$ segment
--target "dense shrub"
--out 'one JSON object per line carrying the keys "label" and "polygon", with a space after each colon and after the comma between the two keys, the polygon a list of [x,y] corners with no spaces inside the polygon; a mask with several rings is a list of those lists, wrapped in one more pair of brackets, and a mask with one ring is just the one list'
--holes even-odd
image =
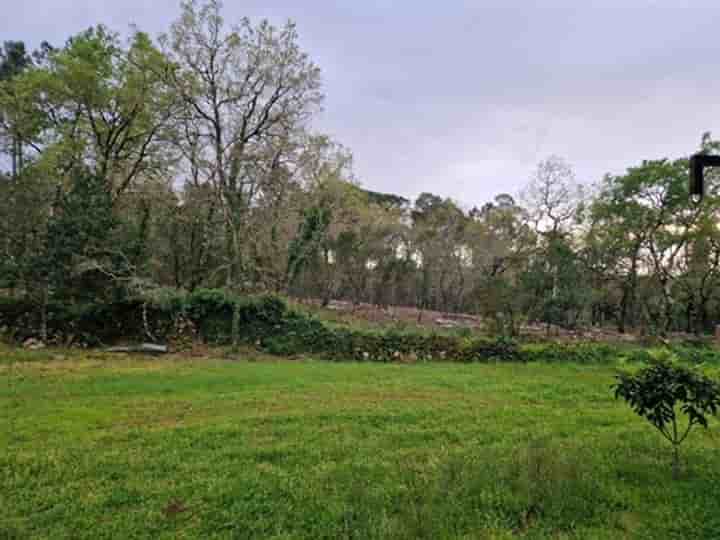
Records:
{"label": "dense shrub", "polygon": [[[335,325],[308,313],[289,308],[284,299],[271,295],[238,297],[221,290],[201,289],[189,294],[170,289],[164,289],[143,300],[136,299],[104,304],[52,304],[48,306],[48,334],[60,345],[72,342],[95,346],[122,340],[158,340],[185,344],[199,338],[210,344],[225,345],[230,343],[233,314],[236,308],[239,316],[241,340],[274,354],[285,356],[311,354],[328,359],[389,362],[455,361],[459,362],[508,361],[537,362],[570,362],[584,364],[610,363],[619,360],[634,363],[650,363],[654,355],[643,348],[594,343],[556,343],[528,344],[521,347],[514,341],[503,337],[492,339],[474,337],[470,334],[440,334],[394,329],[382,331]],[[18,341],[37,334],[41,325],[38,307],[25,302],[0,298],[0,327],[6,327],[11,331],[5,332]],[[720,356],[713,348],[679,345],[672,348],[672,354],[684,363],[719,363]]]}
{"label": "dense shrub", "polygon": [[[199,337],[209,343],[221,345],[230,343],[232,319],[235,308],[239,313],[241,340],[259,346],[271,353],[281,355],[312,354],[333,359],[352,359],[360,361],[405,362],[440,360],[469,362],[486,361],[510,361],[522,359],[516,342],[502,338],[496,340],[454,335],[429,334],[391,330],[383,332],[335,326],[322,321],[312,315],[290,309],[282,299],[271,295],[238,298],[220,290],[199,290],[191,294],[165,291],[146,300],[131,300],[109,304],[81,304],[69,305],[53,304],[48,307],[48,323],[50,334],[59,342],[66,342],[68,337],[88,345],[99,345],[122,339],[170,339],[180,322],[190,321]],[[24,327],[28,336],[37,333],[40,324],[38,310],[29,304],[7,301],[0,306],[0,324],[13,328]]]}
{"label": "dense shrub", "polygon": [[315,318],[293,314],[288,319],[285,332],[271,337],[263,342],[269,352],[276,354],[314,353],[335,358],[349,358],[361,361],[368,360],[386,362],[396,361],[407,362],[434,360],[444,360],[465,362],[488,361],[511,361],[520,359],[519,349],[514,342],[504,339],[495,340],[474,338],[461,338],[454,336],[392,331],[382,332],[335,327],[323,323]]}
{"label": "dense shrub", "polygon": [[718,351],[707,346],[701,346],[685,344],[672,346],[671,350],[680,361],[691,364],[710,364],[717,363],[720,359],[720,355]]}
{"label": "dense shrub", "polygon": [[[48,334],[51,340],[60,343],[72,341],[89,345],[98,345],[120,337],[140,335],[142,326],[142,319],[139,306],[129,302],[120,302],[111,304],[81,303],[69,305],[51,302],[47,307],[47,316]],[[8,301],[7,299],[0,303],[0,326],[8,327],[13,338],[19,341],[39,335],[41,324],[41,310],[31,303],[20,301]]]}
{"label": "dense shrub", "polygon": [[33,307],[30,303],[0,296],[0,328],[4,328],[8,336],[18,339],[25,337],[23,329],[29,329],[33,327]]}
{"label": "dense shrub", "polygon": [[621,353],[618,348],[607,344],[597,343],[547,343],[549,344],[529,345],[523,348],[522,353],[524,361],[557,362],[570,362],[586,364],[611,363],[620,357]]}
{"label": "dense shrub", "polygon": [[221,344],[229,343],[230,339],[233,313],[237,304],[242,338],[247,341],[255,341],[273,333],[282,327],[287,310],[287,306],[282,299],[271,295],[243,298],[238,298],[220,290],[210,290],[202,289],[191,294],[178,305],[173,308],[175,313],[179,310],[186,314],[188,318],[196,323],[203,338],[210,342]]}
{"label": "dense shrub", "polygon": [[[287,311],[285,303],[279,298],[272,296],[237,298],[218,290],[200,290],[192,294],[177,293],[157,298],[124,300],[112,303],[49,304],[47,310],[48,334],[61,343],[70,338],[88,345],[96,345],[123,339],[147,339],[152,337],[163,340],[172,334],[179,319],[188,319],[199,326],[201,337],[209,342],[221,344],[229,340],[234,305],[238,305],[243,336],[248,341],[257,339],[278,331],[282,328]],[[41,322],[41,313],[38,307],[27,302],[4,299],[0,303],[0,325],[12,329],[12,335],[18,340],[38,334]]]}

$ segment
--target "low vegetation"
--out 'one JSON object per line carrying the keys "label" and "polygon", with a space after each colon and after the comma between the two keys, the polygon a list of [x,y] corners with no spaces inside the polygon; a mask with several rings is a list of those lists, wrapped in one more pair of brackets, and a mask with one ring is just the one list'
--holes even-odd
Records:
{"label": "low vegetation", "polygon": [[[241,298],[221,290],[200,290],[189,294],[168,289],[150,301],[126,301],[102,304],[91,303],[70,305],[52,304],[48,306],[47,328],[48,340],[56,344],[90,346],[106,345],[120,341],[160,340],[169,343],[177,350],[187,349],[197,342],[219,346],[232,344],[233,323],[238,322],[238,342],[278,356],[292,357],[310,354],[333,361],[344,360],[415,363],[428,361],[473,362],[501,361],[528,362],[612,363],[618,361],[647,361],[653,357],[647,349],[638,345],[584,342],[566,343],[546,342],[524,343],[504,337],[487,337],[465,328],[439,332],[417,328],[377,327],[349,324],[340,325],[322,319],[309,312],[290,307],[281,297],[266,295]],[[18,343],[37,334],[41,314],[30,304],[10,300],[0,301],[0,327],[5,328],[6,337]],[[692,364],[720,363],[720,352],[700,340],[661,346],[679,359]]]}
{"label": "low vegetation", "polygon": [[688,437],[694,426],[708,427],[708,416],[717,414],[720,403],[720,385],[702,374],[682,366],[674,365],[666,360],[660,360],[636,373],[623,373],[618,376],[618,381],[614,387],[616,397],[622,397],[637,414],[647,419],[673,447],[673,473],[676,479],[680,472],[680,464],[679,447]]}
{"label": "low vegetation", "polygon": [[[669,458],[656,431],[647,429],[609,391],[617,369],[611,365],[564,363],[419,364],[415,365],[278,361],[266,355],[218,353],[215,359],[172,356],[152,359],[96,352],[59,350],[26,351],[0,348],[0,426],[0,537],[5,538],[364,538],[516,538],[715,538],[720,526],[718,422],[694,435],[685,455],[689,465],[677,482],[668,477]],[[704,368],[716,377],[718,367]]]}

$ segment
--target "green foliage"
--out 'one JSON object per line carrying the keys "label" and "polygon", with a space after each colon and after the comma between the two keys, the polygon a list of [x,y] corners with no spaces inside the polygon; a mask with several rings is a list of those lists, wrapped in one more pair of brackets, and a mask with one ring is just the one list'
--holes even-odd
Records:
{"label": "green foliage", "polygon": [[304,210],[303,219],[300,225],[296,237],[291,240],[288,247],[288,263],[287,276],[288,281],[291,285],[307,266],[316,261],[324,244],[327,231],[332,219],[331,209],[319,207],[312,207]]}
{"label": "green foliage", "polygon": [[47,226],[47,249],[36,263],[44,268],[49,278],[49,282],[61,293],[67,293],[73,278],[87,268],[104,267],[105,272],[123,274],[122,260],[118,260],[114,250],[108,244],[108,240],[117,222],[112,213],[112,201],[103,180],[86,173],[80,172],[74,175],[71,189],[65,193],[60,193]]}
{"label": "green foliage", "polygon": [[[504,193],[469,210],[444,196],[424,191],[413,203],[397,195],[366,190],[355,182],[351,152],[324,135],[306,132],[322,101],[320,70],[301,47],[297,28],[292,22],[277,28],[268,22],[224,21],[220,1],[182,2],[180,16],[156,42],[138,29],[127,38],[100,24],[71,37],[57,50],[45,43],[31,56],[22,42],[6,41],[0,52],[0,165],[11,170],[0,174],[0,287],[44,305],[60,298],[72,303],[116,302],[160,288],[194,289],[225,286],[239,294],[277,293],[329,302],[334,299],[388,306],[413,306],[423,310],[479,314],[493,333],[520,338],[524,322],[568,329],[589,326],[663,335],[676,331],[709,335],[720,320],[720,182],[712,181],[702,205],[692,204],[687,193],[688,161],[685,157],[646,160],[618,175],[608,175],[593,193],[580,188],[570,165],[556,155],[542,161],[520,201]],[[213,314],[201,317],[208,337],[226,339],[225,312],[233,307],[232,341],[240,336],[238,303],[233,299],[215,304]],[[344,351],[369,348],[387,354],[416,354],[380,351],[376,336],[341,336],[313,327],[307,341],[352,342]],[[441,353],[471,356],[474,345],[411,346],[422,356]],[[295,350],[302,328],[286,339],[269,334],[278,350]],[[699,149],[706,154],[720,153],[720,143],[705,134]],[[687,351],[678,354],[703,363],[708,353]],[[245,319],[246,337],[263,334]],[[183,310],[154,306],[161,312]]]}
{"label": "green foliage", "polygon": [[[674,446],[674,472],[677,477],[679,463],[678,448],[686,439],[694,426],[708,427],[707,415],[716,414],[720,405],[720,384],[701,374],[681,366],[675,365],[665,360],[660,360],[634,374],[624,373],[617,376],[618,381],[614,386],[615,396],[623,398],[636,413],[646,419]],[[679,411],[687,417],[686,426],[680,425]]]}
{"label": "green foliage", "polygon": [[502,338],[497,340],[485,339],[471,339],[454,336],[433,334],[425,334],[414,332],[358,330],[327,325],[312,317],[290,314],[285,332],[262,341],[269,353],[287,355],[306,353],[319,354],[333,360],[353,359],[360,361],[400,362],[437,361],[473,362],[488,361],[512,361],[520,359],[518,347],[513,341]]}
{"label": "green foliage", "polygon": [[372,204],[377,204],[386,207],[396,207],[400,208],[409,205],[410,201],[403,197],[393,194],[382,193],[369,190],[362,190],[367,197],[369,202]]}
{"label": "green foliage", "polygon": [[531,318],[546,324],[554,324],[566,328],[575,328],[580,321],[583,309],[587,304],[590,293],[580,260],[567,239],[560,236],[554,236],[548,240],[544,255],[531,263],[520,278],[525,300],[525,309]]}
{"label": "green foliage", "polygon": [[644,348],[640,348],[636,349],[633,349],[627,352],[624,356],[625,361],[629,363],[648,364],[652,363],[656,359],[653,355],[648,349]]}
{"label": "green foliage", "polygon": [[681,362],[693,365],[712,364],[720,364],[720,351],[705,344],[700,345],[687,343],[681,344],[673,344],[670,349],[674,355]]}
{"label": "green foliage", "polygon": [[[191,294],[166,289],[148,298],[128,298],[116,302],[98,303],[93,302],[75,303],[51,302],[48,308],[49,335],[54,336],[54,341],[62,343],[72,337],[75,341],[90,345],[97,345],[123,339],[145,339],[143,315],[145,310],[153,334],[160,339],[166,339],[171,335],[179,318],[186,318],[198,326],[200,337],[211,343],[226,344],[230,339],[232,315],[236,304],[239,310],[243,341],[253,343],[258,339],[281,332],[288,312],[285,302],[279,298],[271,295],[240,298],[221,290],[200,289]],[[32,303],[8,299],[0,302],[0,326],[4,325],[14,330],[18,340],[35,335],[38,331],[40,314]]]}
{"label": "green foliage", "polygon": [[622,355],[623,351],[619,347],[600,343],[548,343],[546,344],[528,345],[523,348],[522,352],[523,358],[527,361],[533,361],[553,363],[560,362],[571,362],[581,364],[606,364],[614,362]]}
{"label": "green foliage", "polygon": [[244,298],[240,298],[221,290],[200,289],[187,296],[184,305],[177,306],[186,313],[188,317],[198,325],[201,336],[209,342],[218,343],[230,343],[232,330],[232,320],[236,306],[238,310],[241,337],[244,342],[252,342],[276,331],[281,327],[287,307],[283,300],[274,296],[264,296]]}
{"label": "green foliage", "polygon": [[[161,127],[167,120],[167,112],[172,100],[160,80],[160,75],[167,67],[167,60],[154,46],[146,34],[135,31],[127,49],[123,47],[118,34],[100,24],[70,38],[65,47],[50,54],[46,65],[28,73],[26,82],[28,102],[35,114],[45,119],[40,125],[44,128],[33,135],[43,142],[48,141],[49,147],[41,156],[48,170],[52,175],[81,160],[92,165],[94,175],[105,183],[106,190],[115,196],[123,192],[139,174],[150,170],[161,161],[156,143]],[[66,129],[65,123],[85,126],[84,130]]]}
{"label": "green foliage", "polygon": [[[246,296],[240,297],[220,289],[201,289],[188,293],[169,288],[160,288],[146,295],[106,303],[84,302],[67,303],[55,300],[48,305],[48,331],[55,343],[69,342],[96,345],[123,340],[144,340],[146,336],[143,314],[146,313],[151,333],[160,340],[172,340],[179,327],[190,324],[196,331],[195,337],[216,345],[231,345],[232,321],[236,305],[238,309],[240,341],[280,356],[315,355],[334,361],[345,360],[412,363],[429,361],[472,362],[522,362],[569,363],[595,365],[618,362],[649,363],[669,355],[689,364],[720,365],[720,353],[713,348],[692,348],[681,346],[650,351],[644,348],[597,343],[545,343],[520,345],[512,339],[501,336],[495,338],[477,337],[468,332],[434,333],[416,329],[355,327],[328,322],[307,312],[290,308],[282,298],[272,295]],[[36,305],[22,300],[3,299],[0,303],[0,326],[6,326],[17,341],[38,335],[40,316]]]}
{"label": "green foliage", "polygon": [[4,80],[8,80],[20,74],[27,68],[32,65],[32,60],[26,49],[24,42],[20,41],[5,41],[0,52],[0,81]]}
{"label": "green foliage", "polygon": [[[171,334],[178,317],[186,318],[196,326],[200,337],[212,344],[229,344],[231,340],[231,325],[236,306],[239,316],[241,341],[259,346],[273,354],[288,356],[303,354],[317,354],[331,359],[386,362],[399,361],[411,362],[437,360],[465,362],[522,360],[520,350],[515,342],[506,338],[492,339],[409,332],[354,329],[328,324],[311,315],[289,309],[283,299],[270,295],[240,298],[221,290],[200,289],[190,294],[165,292],[147,302],[139,298],[104,304],[65,304],[54,302],[48,307],[50,334],[60,343],[70,336],[84,343],[94,345],[122,339],[142,339],[144,335],[143,310],[147,313],[153,335],[166,340]],[[18,338],[32,336],[39,324],[38,315],[30,304],[8,301],[0,306],[0,323],[18,330]]]}

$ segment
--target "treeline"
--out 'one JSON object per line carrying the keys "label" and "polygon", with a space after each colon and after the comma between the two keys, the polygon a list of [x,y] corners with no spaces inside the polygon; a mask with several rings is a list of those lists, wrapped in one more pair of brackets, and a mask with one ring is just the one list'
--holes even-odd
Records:
{"label": "treeline", "polygon": [[[498,333],[514,335],[525,322],[566,327],[613,326],[620,330],[664,334],[671,331],[708,332],[720,321],[720,247],[718,181],[699,205],[687,196],[687,159],[645,161],[621,175],[609,175],[592,188],[577,183],[569,165],[556,156],[543,161],[519,198],[504,194],[469,210],[450,200],[425,192],[414,201],[361,189],[353,176],[351,152],[311,127],[323,100],[320,71],[300,46],[296,26],[242,20],[226,25],[217,2],[183,2],[178,20],[157,40],[138,30],[126,40],[102,25],[86,30],[59,47],[45,43],[31,54],[22,42],[6,42],[0,60],[0,165],[0,288],[5,296],[32,303],[42,315],[50,304],[85,304],[150,299],[168,290],[224,289],[233,295],[272,292],[327,301],[338,299],[482,314]],[[705,135],[701,150],[716,153],[720,145]],[[233,314],[233,334],[239,335],[240,312]]]}

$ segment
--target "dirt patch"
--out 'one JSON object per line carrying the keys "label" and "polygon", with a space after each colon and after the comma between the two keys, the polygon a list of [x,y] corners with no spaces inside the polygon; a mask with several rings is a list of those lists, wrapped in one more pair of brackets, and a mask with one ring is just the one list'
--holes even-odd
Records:
{"label": "dirt patch", "polygon": [[[423,310],[409,306],[385,306],[365,303],[355,304],[348,301],[334,300],[324,307],[321,301],[316,299],[301,299],[294,302],[319,312],[321,318],[328,319],[347,324],[360,323],[368,323],[381,327],[402,324],[436,330],[466,328],[478,333],[487,332],[487,327],[482,317],[473,314]],[[553,325],[537,324],[524,324],[519,329],[521,338],[536,341],[578,342],[633,343],[641,342],[643,337],[632,332],[621,333],[611,327],[599,327],[581,328],[570,330]],[[674,341],[693,338],[691,335],[678,333],[667,337]]]}
{"label": "dirt patch", "polygon": [[166,518],[172,518],[182,513],[186,512],[190,509],[181,502],[177,500],[173,500],[166,505],[162,510],[162,511]]}
{"label": "dirt patch", "polygon": [[322,301],[313,299],[305,299],[296,301],[302,305],[322,308],[329,313],[335,313],[341,318],[347,317],[348,321],[355,320],[362,320],[367,322],[380,324],[403,323],[413,324],[431,328],[445,328],[462,327],[480,329],[484,324],[480,317],[468,314],[444,312],[431,310],[421,310],[415,307],[403,306],[382,306],[364,303],[357,304],[347,301],[333,300],[326,306],[322,306]]}

